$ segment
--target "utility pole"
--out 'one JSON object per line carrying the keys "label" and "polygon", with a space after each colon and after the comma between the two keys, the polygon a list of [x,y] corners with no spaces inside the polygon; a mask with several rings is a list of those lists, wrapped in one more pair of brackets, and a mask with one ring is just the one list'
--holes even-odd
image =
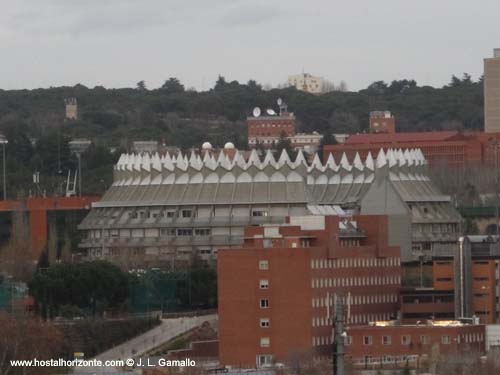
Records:
{"label": "utility pole", "polygon": [[4,202],[7,198],[6,177],[6,152],[5,148],[8,143],[7,139],[4,135],[0,135],[0,144],[2,144],[3,148],[2,152],[3,154],[2,160],[3,166],[3,198]]}
{"label": "utility pole", "polygon": [[345,316],[345,307],[344,298],[334,294],[334,327],[333,354],[333,375],[345,375],[345,364],[344,360],[345,352],[344,339],[346,335],[344,328]]}

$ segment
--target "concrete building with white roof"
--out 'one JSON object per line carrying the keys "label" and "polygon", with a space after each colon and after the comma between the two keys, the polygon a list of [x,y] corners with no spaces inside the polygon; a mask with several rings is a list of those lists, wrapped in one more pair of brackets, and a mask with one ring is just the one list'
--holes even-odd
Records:
{"label": "concrete building with white roof", "polygon": [[144,265],[159,267],[191,261],[196,254],[205,259],[214,259],[218,248],[236,246],[242,244],[245,226],[256,224],[283,224],[287,217],[326,214],[384,214],[389,216],[389,244],[401,247],[403,261],[414,261],[421,253],[430,254],[432,249],[422,248],[419,244],[455,244],[459,234],[461,218],[450,202],[450,197],[442,194],[428,178],[427,163],[420,150],[382,150],[375,157],[370,154],[363,161],[357,153],[351,162],[345,154],[337,161],[331,156],[322,164],[317,154],[309,164],[301,151],[293,161],[285,151],[276,158],[269,149],[262,160],[254,150],[247,156],[229,145],[217,155],[208,144],[204,144],[200,155],[196,153],[171,155],[167,153],[122,154],[115,167],[113,184],[99,202],[94,203],[90,212],[79,227],[84,235],[79,247],[87,258],[106,258],[120,262],[127,258]]}

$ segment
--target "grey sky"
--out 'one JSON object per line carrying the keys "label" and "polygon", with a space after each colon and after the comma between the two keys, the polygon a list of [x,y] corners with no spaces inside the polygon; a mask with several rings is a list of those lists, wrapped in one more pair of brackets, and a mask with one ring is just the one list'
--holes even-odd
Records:
{"label": "grey sky", "polygon": [[261,83],[279,84],[286,81],[287,75],[306,71],[334,81],[345,80],[350,89],[357,90],[376,80],[414,78],[421,84],[441,86],[449,81],[451,74],[470,73],[475,79],[482,74],[484,57],[490,57],[493,47],[500,47],[500,0],[494,0],[319,0],[315,1],[279,0],[0,0],[0,89],[11,89],[83,84],[87,86],[132,87],[140,80],[145,80],[149,88],[159,87],[167,77],[176,76],[188,87],[207,89],[211,87],[220,73],[230,80],[246,81],[252,78]]}

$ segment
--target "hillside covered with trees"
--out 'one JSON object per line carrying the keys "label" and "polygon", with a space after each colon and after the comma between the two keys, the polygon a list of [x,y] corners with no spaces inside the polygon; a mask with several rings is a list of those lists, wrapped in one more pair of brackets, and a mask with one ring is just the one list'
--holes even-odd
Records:
{"label": "hillside covered with trees", "polygon": [[[335,91],[319,96],[304,93],[293,88],[265,90],[254,80],[242,84],[219,77],[213,89],[202,92],[187,90],[177,78],[169,78],[161,88],[149,90],[143,80],[134,88],[109,89],[99,86],[90,89],[82,85],[44,89],[5,91],[0,89],[0,131],[6,135],[9,141],[7,148],[7,176],[9,197],[26,196],[35,190],[31,175],[39,170],[41,187],[48,195],[61,194],[68,170],[76,170],[76,158],[70,155],[68,144],[69,139],[84,137],[93,140],[93,145],[83,156],[84,194],[101,194],[111,182],[112,166],[121,150],[128,149],[133,140],[155,140],[184,149],[198,147],[205,140],[218,147],[231,140],[240,150],[247,147],[245,119],[254,107],[273,108],[278,97],[282,97],[298,118],[299,131],[317,131],[322,134],[363,132],[367,130],[369,112],[373,110],[390,110],[396,115],[398,132],[452,129],[479,130],[483,125],[483,80],[473,81],[469,75],[465,74],[462,78],[452,77],[450,84],[441,88],[418,85],[414,80],[402,80],[389,83],[379,81],[358,92]],[[78,99],[79,120],[67,122],[64,117],[64,98],[74,97]]]}

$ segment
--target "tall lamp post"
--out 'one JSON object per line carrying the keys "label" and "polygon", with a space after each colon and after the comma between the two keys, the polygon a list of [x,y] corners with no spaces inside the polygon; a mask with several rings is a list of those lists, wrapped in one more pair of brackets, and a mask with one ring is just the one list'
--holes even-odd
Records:
{"label": "tall lamp post", "polygon": [[3,147],[2,150],[3,158],[2,156],[3,170],[3,198],[4,202],[7,198],[6,181],[6,155],[5,148],[8,143],[7,139],[4,135],[0,135],[0,143]]}
{"label": "tall lamp post", "polygon": [[90,140],[86,139],[75,139],[69,142],[70,151],[74,153],[76,155],[78,163],[78,196],[82,196],[82,181],[81,158],[81,154],[90,146],[91,142]]}

